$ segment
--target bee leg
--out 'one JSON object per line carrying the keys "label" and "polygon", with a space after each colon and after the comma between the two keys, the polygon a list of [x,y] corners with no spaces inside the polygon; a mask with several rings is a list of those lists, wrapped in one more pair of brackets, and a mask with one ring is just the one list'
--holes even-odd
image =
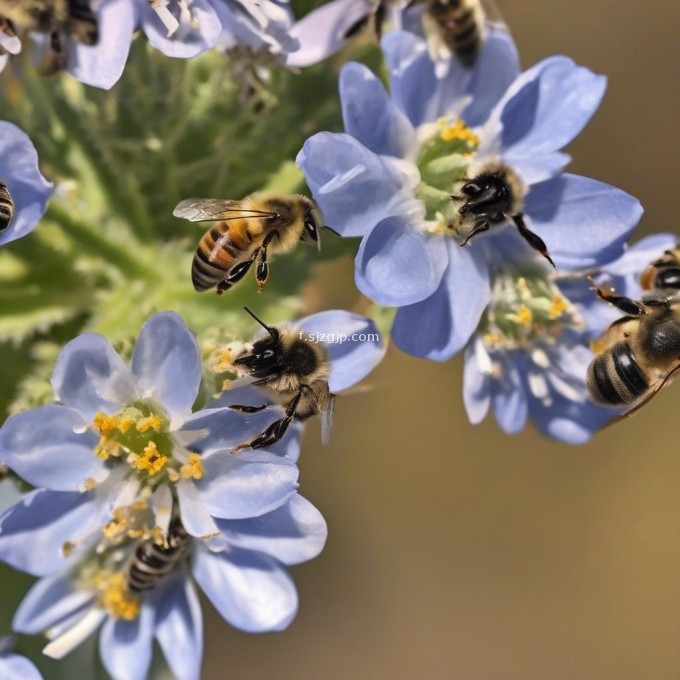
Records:
{"label": "bee leg", "polygon": [[475,235],[489,230],[490,226],[488,221],[484,221],[476,224],[472,230],[459,245],[462,247],[466,245]]}
{"label": "bee leg", "polygon": [[246,448],[260,449],[271,446],[282,439],[295,416],[295,412],[304,393],[308,386],[303,384],[299,391],[286,408],[286,413],[285,417],[276,421],[271,424],[259,435],[232,448],[230,452],[235,453]]}
{"label": "bee leg", "polygon": [[267,408],[270,404],[264,404],[260,406],[238,405],[230,405],[227,407],[238,412],[247,413],[254,413],[259,412]]}
{"label": "bee leg", "polygon": [[527,228],[522,214],[512,216],[512,219],[515,224],[520,234],[530,246],[548,260],[553,267],[556,268],[555,264],[549,255],[545,242],[536,234]]}
{"label": "bee leg", "polygon": [[624,296],[620,296],[613,293],[609,293],[600,288],[597,288],[597,296],[602,300],[611,304],[621,311],[630,316],[638,316],[645,313],[645,307],[643,303]]}
{"label": "bee leg", "polygon": [[47,58],[43,70],[43,74],[47,76],[54,75],[64,68],[66,55],[61,35],[58,31],[55,31],[50,34],[49,39],[51,53]]}
{"label": "bee leg", "polygon": [[259,249],[254,252],[254,253],[250,259],[238,263],[229,270],[224,280],[217,285],[217,294],[221,295],[232,286],[239,281],[246,275],[254,261],[256,260]]}
{"label": "bee leg", "polygon": [[279,233],[277,230],[273,230],[267,235],[259,249],[259,261],[256,270],[256,278],[259,292],[261,291],[268,279],[270,271],[270,267],[267,261],[267,249],[274,237],[279,237]]}

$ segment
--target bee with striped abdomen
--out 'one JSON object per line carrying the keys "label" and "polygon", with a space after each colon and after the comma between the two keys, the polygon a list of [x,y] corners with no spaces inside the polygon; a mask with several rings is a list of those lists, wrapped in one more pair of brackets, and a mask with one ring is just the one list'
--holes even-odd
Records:
{"label": "bee with striped abdomen", "polygon": [[647,403],[668,381],[680,366],[680,297],[657,294],[640,301],[598,289],[598,297],[614,306],[627,315],[612,324],[597,344],[601,349],[588,367],[587,384],[590,396],[596,403],[606,406],[621,406],[628,407],[623,416],[629,415]]}
{"label": "bee with striped abdomen", "polygon": [[139,592],[152,589],[159,585],[188,556],[190,545],[190,537],[178,519],[174,519],[169,528],[165,545],[160,545],[153,539],[142,540],[137,546],[127,568],[127,584],[129,589],[134,592]]}
{"label": "bee with striped abdomen", "polygon": [[65,36],[87,45],[95,45],[98,41],[98,27],[95,15],[90,5],[90,0],[0,0],[0,17],[6,25],[5,32],[12,33],[31,31],[49,35],[51,54],[45,67],[46,73],[54,73],[64,67],[67,57],[63,40]]}
{"label": "bee with striped abdomen", "polygon": [[277,193],[254,193],[239,201],[220,199],[188,199],[179,203],[173,212],[174,216],[195,222],[206,221],[216,221],[215,225],[202,236],[194,257],[192,268],[192,279],[195,289],[200,292],[217,286],[217,293],[222,294],[245,276],[256,261],[255,275],[259,291],[265,284],[269,275],[269,255],[289,252],[301,241],[320,245],[320,230],[324,224],[320,210],[314,201],[302,195],[288,195]]}
{"label": "bee with striped abdomen", "polygon": [[640,277],[640,282],[644,291],[653,291],[666,292],[670,294],[676,291],[680,291],[680,245],[672,249],[666,250],[662,257],[651,264],[643,271]]}
{"label": "bee with striped abdomen", "polygon": [[0,233],[6,230],[9,226],[13,217],[14,211],[14,203],[11,195],[5,183],[0,180]]}
{"label": "bee with striped abdomen", "polygon": [[[248,448],[258,449],[273,445],[281,439],[294,419],[304,420],[314,415],[321,415],[322,443],[328,443],[334,415],[335,395],[330,392],[328,381],[331,368],[329,356],[323,344],[312,342],[297,330],[292,328],[279,329],[265,325],[250,309],[244,308],[266,330],[268,335],[258,340],[239,354],[232,364],[237,370],[242,369],[255,380],[252,384],[262,391],[274,401],[285,408],[285,416],[271,424],[259,435],[233,448],[233,452]],[[242,412],[251,413],[263,410],[270,405],[266,404],[258,407],[235,405],[229,407]]]}

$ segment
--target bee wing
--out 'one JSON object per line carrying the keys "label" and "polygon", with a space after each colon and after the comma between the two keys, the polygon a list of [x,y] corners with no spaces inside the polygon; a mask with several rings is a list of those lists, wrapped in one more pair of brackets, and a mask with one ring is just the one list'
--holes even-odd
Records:
{"label": "bee wing", "polygon": [[274,212],[262,211],[244,207],[241,201],[237,201],[225,199],[197,198],[190,198],[182,201],[174,208],[173,215],[193,222],[208,221],[215,221],[246,218],[257,218],[266,219],[276,216]]}
{"label": "bee wing", "polygon": [[502,14],[496,5],[492,0],[481,0],[481,5],[484,12],[486,24],[497,28],[501,28],[509,33],[509,29],[503,18]]}
{"label": "bee wing", "polygon": [[658,380],[650,386],[649,390],[628,410],[620,414],[607,423],[604,427],[609,427],[633,415],[650,401],[671,379],[680,367],[680,358],[674,362],[670,371],[664,375],[659,376]]}
{"label": "bee wing", "polygon": [[327,445],[330,440],[330,436],[334,417],[336,396],[329,391],[320,405],[321,429],[321,434],[322,444]]}

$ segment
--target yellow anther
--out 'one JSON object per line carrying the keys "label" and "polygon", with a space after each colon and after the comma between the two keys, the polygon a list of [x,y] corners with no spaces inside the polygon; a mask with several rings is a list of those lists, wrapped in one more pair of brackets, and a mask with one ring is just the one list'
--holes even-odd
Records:
{"label": "yellow anther", "polygon": [[109,439],[105,436],[102,436],[95,450],[96,455],[104,460],[108,459],[112,456],[118,456],[120,453],[120,446],[116,441]]}
{"label": "yellow anther", "polygon": [[488,332],[483,337],[483,342],[488,346],[494,346],[498,345],[502,342],[503,338],[501,334],[497,332]]}
{"label": "yellow anther", "polygon": [[143,511],[147,509],[148,509],[148,504],[146,501],[142,500],[136,500],[128,507],[131,509],[136,512]]}
{"label": "yellow anther", "polygon": [[168,468],[167,473],[168,478],[170,482],[175,483],[179,481],[181,477],[179,473],[175,470],[171,468]]}
{"label": "yellow anther", "polygon": [[565,312],[569,309],[569,305],[565,298],[559,295],[555,295],[552,300],[551,305],[549,311],[549,317],[552,321],[558,318]]}
{"label": "yellow anther", "polygon": [[224,391],[229,390],[233,381],[229,379],[225,379],[222,383],[221,391]]}
{"label": "yellow anther", "polygon": [[224,347],[217,350],[217,360],[213,366],[213,371],[216,373],[222,373],[233,370],[233,353],[231,349],[227,347]]}
{"label": "yellow anther", "polygon": [[127,532],[127,536],[132,539],[136,539],[141,537],[145,534],[143,529],[129,529]]}
{"label": "yellow anther", "polygon": [[150,440],[144,450],[143,455],[132,454],[129,460],[131,467],[140,471],[146,472],[150,477],[163,470],[167,463],[167,458],[157,450],[156,443]]}
{"label": "yellow anther", "polygon": [[452,122],[441,117],[438,121],[439,126],[441,127],[440,136],[442,140],[447,142],[454,141],[462,141],[466,143],[471,147],[476,147],[479,143],[479,138],[462,120],[458,119]]}
{"label": "yellow anther", "polygon": [[159,417],[152,413],[147,417],[143,418],[138,421],[136,425],[136,430],[141,433],[144,433],[151,429],[157,432],[159,432],[161,428],[162,421]]}
{"label": "yellow anther", "polygon": [[[102,532],[105,537],[110,540],[115,540],[121,537],[125,531],[128,521],[123,517],[117,517],[117,518],[109,522],[102,527]],[[114,510],[114,518],[116,514]]]}
{"label": "yellow anther", "polygon": [[97,487],[97,480],[92,477],[88,477],[84,482],[83,486],[85,491],[90,491]]}
{"label": "yellow anther", "polygon": [[128,415],[120,418],[118,422],[117,429],[123,434],[127,432],[135,423],[135,419]]}
{"label": "yellow anther", "polygon": [[102,437],[109,437],[115,430],[118,423],[116,417],[106,415],[102,412],[98,412],[93,419],[93,424],[97,429]]}
{"label": "yellow anther", "polygon": [[521,304],[517,311],[517,320],[520,325],[524,327],[528,327],[531,325],[533,318],[533,312],[526,305]]}
{"label": "yellow anther", "polygon": [[192,452],[188,457],[188,463],[180,467],[179,473],[181,477],[186,478],[201,479],[204,475],[204,470],[200,455]]}
{"label": "yellow anther", "polygon": [[121,619],[129,621],[136,619],[139,613],[140,605],[138,598],[132,595],[128,589],[125,577],[122,573],[117,573],[101,572],[95,576],[94,581],[100,593],[99,598],[99,602],[113,618]]}

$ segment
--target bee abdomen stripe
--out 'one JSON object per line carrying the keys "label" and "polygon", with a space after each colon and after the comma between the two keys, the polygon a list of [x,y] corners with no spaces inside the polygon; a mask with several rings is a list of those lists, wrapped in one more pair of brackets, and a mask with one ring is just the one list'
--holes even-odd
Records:
{"label": "bee abdomen stripe", "polygon": [[607,369],[609,357],[606,355],[599,355],[593,361],[589,369],[594,382],[594,392],[593,397],[598,401],[613,405],[617,405],[625,403],[609,376]]}
{"label": "bee abdomen stripe", "polygon": [[644,375],[637,364],[633,355],[628,346],[623,346],[620,350],[613,353],[613,357],[614,367],[618,376],[630,394],[637,397],[643,393],[648,387],[648,383]]}

